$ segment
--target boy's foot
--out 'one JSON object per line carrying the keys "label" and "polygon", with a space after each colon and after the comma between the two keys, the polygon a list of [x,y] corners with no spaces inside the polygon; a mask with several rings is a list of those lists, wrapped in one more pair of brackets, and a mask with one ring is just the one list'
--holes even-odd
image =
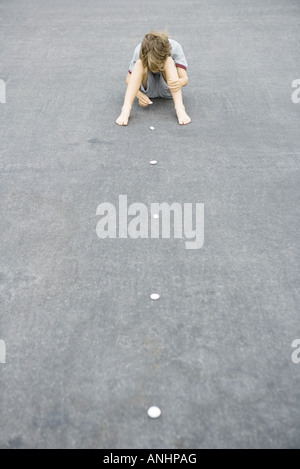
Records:
{"label": "boy's foot", "polygon": [[190,123],[191,121],[191,119],[187,114],[184,106],[180,106],[175,109],[176,110],[177,118],[178,116],[178,121],[180,125],[186,125]]}
{"label": "boy's foot", "polygon": [[122,112],[116,121],[117,124],[121,126],[127,126],[130,115],[130,113],[131,109],[123,106],[122,111]]}

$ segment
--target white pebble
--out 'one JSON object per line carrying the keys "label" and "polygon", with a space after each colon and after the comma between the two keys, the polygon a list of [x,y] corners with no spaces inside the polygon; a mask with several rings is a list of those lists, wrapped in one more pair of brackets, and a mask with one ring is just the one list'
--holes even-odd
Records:
{"label": "white pebble", "polygon": [[154,406],[148,409],[148,416],[151,418],[155,419],[161,416],[161,411],[158,407]]}
{"label": "white pebble", "polygon": [[155,160],[153,160],[151,161],[150,162],[151,165],[156,165],[157,163],[157,161]]}
{"label": "white pebble", "polygon": [[160,299],[160,295],[156,293],[154,293],[150,295],[151,300],[155,300],[153,301]]}
{"label": "white pebble", "polygon": [[159,215],[158,214],[154,214],[153,217],[155,219],[159,219]]}
{"label": "white pebble", "polygon": [[155,129],[152,125],[150,128],[151,131],[154,131]]}

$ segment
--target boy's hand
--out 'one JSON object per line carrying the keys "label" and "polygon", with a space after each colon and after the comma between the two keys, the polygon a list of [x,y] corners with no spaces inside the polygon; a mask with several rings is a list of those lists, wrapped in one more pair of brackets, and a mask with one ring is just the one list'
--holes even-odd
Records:
{"label": "boy's hand", "polygon": [[152,104],[152,102],[145,94],[140,91],[139,91],[137,95],[137,97],[139,101],[139,105],[142,107],[146,107],[150,104]]}
{"label": "boy's hand", "polygon": [[176,92],[180,90],[183,86],[183,80],[180,78],[173,80],[168,80],[168,82],[167,83],[170,90],[171,91]]}

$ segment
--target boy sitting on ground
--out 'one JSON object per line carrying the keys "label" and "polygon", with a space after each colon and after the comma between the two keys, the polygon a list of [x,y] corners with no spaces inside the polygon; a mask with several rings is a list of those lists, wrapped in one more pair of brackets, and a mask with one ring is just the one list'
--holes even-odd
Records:
{"label": "boy sitting on ground", "polygon": [[115,122],[121,126],[127,126],[133,102],[136,96],[141,107],[146,107],[152,103],[151,98],[173,98],[175,108],[179,124],[184,125],[188,124],[192,121],[187,114],[184,107],[181,88],[188,84],[187,63],[182,47],[178,42],[168,38],[167,32],[161,33],[153,31],[145,35],[143,42],[136,47],[129,69],[126,82],[127,88],[121,114]]}

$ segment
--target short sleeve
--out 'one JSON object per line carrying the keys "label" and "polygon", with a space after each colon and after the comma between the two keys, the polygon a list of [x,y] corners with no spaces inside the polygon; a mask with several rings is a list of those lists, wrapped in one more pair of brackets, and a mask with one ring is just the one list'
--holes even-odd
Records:
{"label": "short sleeve", "polygon": [[141,44],[140,44],[135,48],[134,53],[132,59],[129,66],[128,72],[131,74],[135,65],[135,64],[139,58],[141,46]]}
{"label": "short sleeve", "polygon": [[172,51],[172,57],[175,63],[176,67],[179,67],[185,69],[186,71],[188,66],[187,62],[182,46],[178,43],[176,43],[173,50]]}

